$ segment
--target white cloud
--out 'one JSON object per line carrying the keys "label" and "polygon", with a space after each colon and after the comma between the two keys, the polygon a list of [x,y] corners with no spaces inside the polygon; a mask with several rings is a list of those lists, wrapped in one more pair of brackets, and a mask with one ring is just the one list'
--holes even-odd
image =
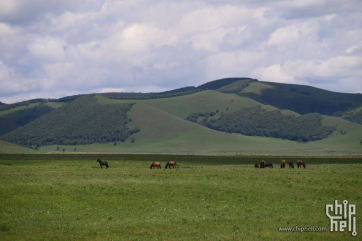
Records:
{"label": "white cloud", "polygon": [[44,37],[39,37],[34,40],[30,43],[28,45],[28,49],[30,53],[37,57],[45,58],[53,60],[60,60],[64,59],[65,55],[65,41],[59,38],[49,37],[50,36],[46,36]]}
{"label": "white cloud", "polygon": [[264,57],[264,53],[260,52],[249,52],[240,51],[233,53],[221,53],[212,55],[207,59],[207,63],[205,71],[209,79],[215,79],[227,77],[239,77],[237,76],[247,77],[250,75],[250,71],[254,65],[258,62]]}
{"label": "white cloud", "polygon": [[154,47],[171,46],[177,44],[177,37],[170,31],[165,31],[151,25],[147,24],[135,24],[126,28],[119,34],[114,35],[112,40],[115,42],[111,42],[118,47],[121,52],[142,52],[146,51],[150,47]]}
{"label": "white cloud", "polygon": [[261,68],[254,71],[253,72],[254,76],[258,76],[259,80],[263,81],[267,81],[281,83],[287,83],[294,84],[298,83],[293,76],[289,74],[285,71],[283,69],[279,64],[276,64],[269,66],[266,68]]}
{"label": "white cloud", "polygon": [[0,101],[27,98],[65,95],[107,90],[144,91],[160,91],[192,85],[196,86],[215,79],[236,76],[258,78],[262,80],[291,83],[304,83],[333,90],[340,90],[343,83],[344,91],[352,92],[360,90],[362,49],[360,41],[362,34],[362,2],[354,0],[323,0],[227,1],[193,1],[183,0],[177,1],[155,0],[91,0],[87,1],[71,0],[36,0],[32,1],[4,0],[0,9]]}

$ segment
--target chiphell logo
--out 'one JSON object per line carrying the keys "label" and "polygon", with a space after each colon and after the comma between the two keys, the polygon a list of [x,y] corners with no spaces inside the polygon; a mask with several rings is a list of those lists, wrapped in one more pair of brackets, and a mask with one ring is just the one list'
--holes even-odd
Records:
{"label": "chiphell logo", "polygon": [[343,232],[348,228],[348,232],[352,232],[352,236],[357,236],[356,225],[356,205],[354,204],[348,204],[348,201],[346,200],[343,201],[343,206],[342,204],[338,204],[338,199],[337,201],[336,199],[334,204],[327,204],[326,207],[326,214],[330,220],[330,231],[332,232],[336,231]]}

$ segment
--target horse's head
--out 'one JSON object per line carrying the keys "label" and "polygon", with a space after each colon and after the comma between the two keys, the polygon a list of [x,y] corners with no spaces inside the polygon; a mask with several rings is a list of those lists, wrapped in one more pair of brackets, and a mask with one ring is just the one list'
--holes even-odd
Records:
{"label": "horse's head", "polygon": [[98,158],[96,162],[101,162],[100,158],[99,160]]}

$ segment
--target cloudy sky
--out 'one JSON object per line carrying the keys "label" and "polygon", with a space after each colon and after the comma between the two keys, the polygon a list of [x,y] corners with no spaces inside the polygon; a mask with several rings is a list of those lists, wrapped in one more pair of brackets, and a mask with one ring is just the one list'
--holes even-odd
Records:
{"label": "cloudy sky", "polygon": [[229,77],[250,77],[265,81],[305,84],[338,92],[362,92],[362,0],[244,0],[232,1],[214,0],[208,1],[186,0],[61,0],[0,0],[0,102],[9,103],[35,98],[53,98],[83,93],[119,91],[154,92],[189,86],[196,86],[215,79]]}

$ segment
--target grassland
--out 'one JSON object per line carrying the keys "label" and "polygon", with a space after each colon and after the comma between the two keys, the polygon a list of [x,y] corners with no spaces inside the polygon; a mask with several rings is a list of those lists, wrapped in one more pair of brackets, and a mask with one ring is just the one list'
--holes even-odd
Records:
{"label": "grassland", "polygon": [[7,142],[0,140],[0,154],[26,154],[39,153],[38,151],[24,147],[20,146]]}
{"label": "grassland", "polygon": [[[264,157],[265,160],[274,160],[275,168],[262,170],[254,168],[252,164],[262,157],[222,157],[139,155],[0,155],[0,194],[0,240],[7,240],[319,240],[356,240],[350,233],[312,232],[278,232],[279,227],[311,226],[320,227],[329,227],[329,220],[325,214],[325,205],[337,200],[341,201],[346,199],[358,207],[362,206],[360,177],[362,170],[361,159],[325,158],[306,159],[307,169],[279,169],[276,164],[280,157]],[[164,167],[166,160],[176,160],[182,168],[169,170],[149,170],[149,164],[155,160],[161,161]],[[95,161],[98,157],[110,163],[110,169],[100,169]],[[361,213],[357,211],[357,232],[361,234]],[[327,165],[321,163],[341,163],[334,165]]]}

